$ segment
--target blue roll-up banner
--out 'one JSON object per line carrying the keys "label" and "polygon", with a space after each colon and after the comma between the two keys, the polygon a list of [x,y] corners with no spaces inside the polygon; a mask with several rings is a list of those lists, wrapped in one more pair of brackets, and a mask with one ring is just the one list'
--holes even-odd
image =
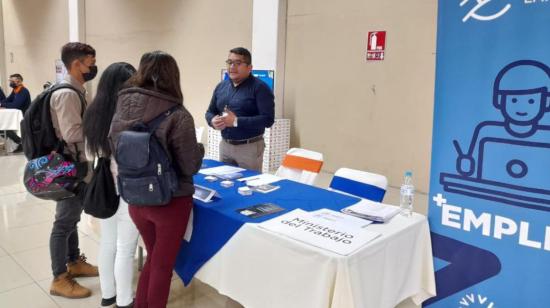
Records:
{"label": "blue roll-up banner", "polygon": [[436,276],[437,296],[423,303],[428,307],[550,307],[550,0],[439,0],[435,99],[429,211]]}

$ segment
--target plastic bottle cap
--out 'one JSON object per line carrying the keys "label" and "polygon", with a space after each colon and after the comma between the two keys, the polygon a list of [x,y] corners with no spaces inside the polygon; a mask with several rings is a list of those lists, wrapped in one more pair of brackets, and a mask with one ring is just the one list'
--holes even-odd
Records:
{"label": "plastic bottle cap", "polygon": [[408,177],[412,176],[412,171],[406,171],[405,174],[405,176],[410,176]]}

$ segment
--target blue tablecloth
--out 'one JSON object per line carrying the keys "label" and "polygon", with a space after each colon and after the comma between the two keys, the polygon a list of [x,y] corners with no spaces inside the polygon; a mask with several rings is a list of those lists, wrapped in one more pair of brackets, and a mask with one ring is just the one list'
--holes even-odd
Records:
{"label": "blue tablecloth", "polygon": [[[281,186],[278,190],[265,194],[256,192],[249,196],[241,196],[237,191],[238,187],[246,185],[235,180],[235,186],[226,189],[220,185],[220,181],[208,182],[204,179],[205,175],[197,174],[194,178],[196,184],[214,189],[221,195],[221,199],[217,199],[209,203],[194,200],[193,232],[190,242],[183,241],[174,269],[183,281],[185,285],[189,284],[195,274],[210,258],[216,254],[244,223],[258,223],[278,216],[298,208],[308,211],[312,211],[324,208],[332,209],[337,211],[359,201],[359,199],[288,180],[282,180],[273,185]],[[266,202],[273,203],[283,208],[283,211],[258,218],[250,218],[239,213],[236,210]],[[223,165],[223,163],[211,160],[204,160],[203,168]],[[242,172],[245,177],[257,174],[257,172],[247,170]]]}

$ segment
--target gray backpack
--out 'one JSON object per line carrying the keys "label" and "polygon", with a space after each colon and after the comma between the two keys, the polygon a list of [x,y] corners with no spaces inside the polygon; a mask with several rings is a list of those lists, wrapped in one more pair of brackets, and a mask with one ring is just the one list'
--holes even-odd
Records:
{"label": "gray backpack", "polygon": [[115,157],[118,167],[118,186],[120,194],[125,201],[131,205],[142,206],[158,206],[165,205],[171,201],[173,194],[178,189],[178,180],[176,172],[172,166],[169,156],[162,145],[154,134],[159,125],[179,107],[175,106],[147,123],[139,122],[134,125],[128,130],[122,132],[119,137]]}

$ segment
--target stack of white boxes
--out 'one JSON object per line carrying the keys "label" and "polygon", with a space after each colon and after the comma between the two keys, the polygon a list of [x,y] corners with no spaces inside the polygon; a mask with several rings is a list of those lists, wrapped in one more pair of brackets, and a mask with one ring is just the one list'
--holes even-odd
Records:
{"label": "stack of white boxes", "polygon": [[[290,119],[276,119],[272,127],[265,130],[264,136],[265,144],[262,172],[267,173],[271,173],[277,170],[289,148],[290,138]],[[219,160],[220,155],[219,150],[219,142],[222,140],[220,131],[214,129],[210,127],[208,129],[208,144],[206,157],[210,159]]]}

